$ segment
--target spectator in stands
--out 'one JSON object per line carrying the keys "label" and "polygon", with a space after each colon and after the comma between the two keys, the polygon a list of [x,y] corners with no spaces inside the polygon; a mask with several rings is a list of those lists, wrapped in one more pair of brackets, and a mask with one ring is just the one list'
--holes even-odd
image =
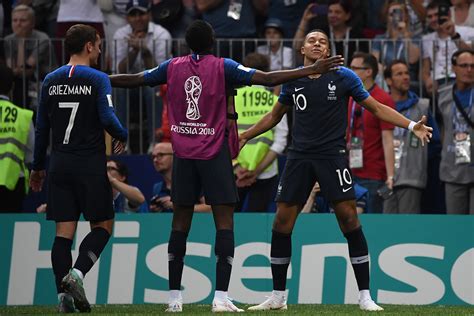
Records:
{"label": "spectator in stands", "polygon": [[[381,213],[383,209],[383,202],[382,197],[376,192],[385,186],[389,190],[393,188],[394,165],[393,132],[394,126],[381,120],[350,98],[348,106],[348,132],[346,138],[348,148],[350,151],[350,166],[356,183],[366,188],[369,192],[367,204],[367,213]],[[351,69],[359,76],[370,95],[378,101],[391,107],[396,108],[392,98],[375,83],[375,79],[378,71],[378,64],[376,59],[373,55],[365,53],[355,53],[351,62]]]}
{"label": "spectator in stands", "polygon": [[0,63],[0,114],[1,126],[0,133],[0,213],[9,212],[20,212],[22,209],[22,202],[28,190],[28,181],[29,171],[25,164],[32,162],[34,143],[34,129],[32,120],[33,112],[29,110],[19,107],[10,102],[8,97],[12,88],[14,79],[13,70]]}
{"label": "spectator in stands", "polygon": [[111,71],[116,71],[115,65],[112,65],[112,57],[116,55],[116,48],[113,38],[117,30],[123,26],[127,25],[126,15],[126,7],[129,1],[130,0],[99,0],[99,4],[104,18],[105,34],[108,55],[107,57],[111,59],[107,63],[111,65]]}
{"label": "spectator in stands", "polygon": [[[278,162],[276,158],[283,153],[287,145],[288,127],[286,115],[274,128],[251,140],[240,152],[237,158],[237,164],[234,168],[237,179],[237,184],[240,200],[236,209],[242,211],[267,212],[276,193],[278,182]],[[272,110],[277,98],[271,91],[262,86],[254,85],[237,89],[237,94],[235,98],[235,110],[239,114],[238,127],[240,133],[257,122]],[[245,57],[243,65],[247,67],[267,72],[269,71],[269,60],[267,56],[256,53],[251,53]],[[247,198],[246,208],[242,207]]]}
{"label": "spectator in stands", "polygon": [[54,38],[56,35],[56,22],[59,9],[59,1],[43,0],[17,0],[15,5],[23,4],[32,7],[35,13],[35,29],[39,30],[45,33],[47,33],[50,38]]}
{"label": "spectator in stands", "polygon": [[257,30],[255,22],[256,16],[258,14],[264,15],[267,9],[269,0],[195,0],[197,9],[202,15],[203,20],[209,23],[214,28],[216,39],[226,39],[222,41],[217,40],[217,48],[214,50],[218,56],[231,58],[238,62],[242,62],[243,57],[249,53],[255,51],[254,41],[250,40],[242,42],[242,39],[254,39],[257,35]]}
{"label": "spectator in stands", "polygon": [[35,21],[35,14],[32,8],[25,5],[17,5],[12,12],[12,27],[13,33],[5,37],[5,57],[8,66],[13,69],[15,80],[15,87],[13,93],[13,102],[23,107],[35,107],[39,82],[44,76],[49,71],[53,68],[55,64],[50,54],[49,39],[48,35],[34,29]]}
{"label": "spectator in stands", "polygon": [[[394,132],[394,154],[395,159],[394,167],[393,194],[384,203],[384,213],[420,213],[422,193],[427,183],[428,146],[422,146],[419,140],[412,132],[395,127]],[[408,65],[404,60],[394,60],[385,68],[384,77],[390,89],[390,94],[396,106],[397,111],[401,113],[406,117],[410,119],[418,119],[423,116],[427,116],[429,126],[433,127],[433,136],[432,141],[436,141],[439,136],[436,123],[432,117],[429,110],[429,100],[420,98],[414,93],[410,91],[410,77]]]}
{"label": "spectator in stands", "polygon": [[[146,69],[150,69],[171,57],[171,35],[166,29],[159,25],[151,22],[150,3],[148,0],[129,0],[126,8],[128,25],[118,29],[114,36],[114,69],[119,73],[133,73],[140,72]],[[160,99],[156,97],[155,89],[150,87],[145,87],[129,90],[121,89],[117,91],[117,113],[122,122],[129,122],[128,114],[127,108],[128,104],[143,104],[146,109],[147,131],[149,147],[148,152],[151,152],[155,139],[155,128],[161,127],[161,118],[162,104]],[[136,117],[135,120],[141,125],[140,118]]]}
{"label": "spectator in stands", "polygon": [[[97,0],[83,0],[79,1],[75,0],[59,0],[60,2],[59,10],[57,18],[56,33],[57,42],[55,42],[56,56],[58,60],[58,64],[63,65],[69,58],[68,54],[63,55],[64,49],[62,40],[65,36],[68,29],[75,24],[83,24],[91,26],[95,28],[99,34],[102,40],[105,38],[104,24],[104,19],[99,5]],[[106,70],[107,66],[103,61],[102,63],[103,57],[99,61],[98,69]],[[101,56],[104,57],[107,55],[106,51],[103,47]]]}
{"label": "spectator in stands", "polygon": [[[350,22],[353,10],[350,1],[346,0],[330,0],[327,10],[327,19],[328,29],[326,31],[329,36],[331,53],[333,55],[342,55],[347,66],[350,62],[352,56],[355,51],[367,51],[367,42],[357,40],[363,37],[359,29],[351,26]],[[298,51],[308,31],[320,27],[317,23],[317,19],[321,12],[317,13],[319,4],[311,3],[306,9],[295,34],[293,48]],[[323,30],[326,28],[323,26]]]}
{"label": "spectator in stands", "polygon": [[109,159],[107,161],[107,174],[112,188],[112,192],[114,200],[114,209],[116,213],[134,213],[147,211],[144,194],[136,187],[132,186],[127,183],[128,177],[128,169],[125,164],[115,160]]}
{"label": "spectator in stands", "polygon": [[474,170],[473,166],[474,112],[474,49],[461,49],[453,54],[451,60],[452,67],[456,77],[454,84],[440,89],[438,106],[443,118],[443,142],[442,156],[440,167],[440,178],[445,184],[446,209],[448,214],[474,214]]}
{"label": "spectator in stands", "polygon": [[270,57],[270,70],[272,71],[276,70],[289,69],[294,67],[294,54],[293,49],[288,47],[284,46],[283,41],[284,35],[283,26],[282,22],[278,19],[274,18],[270,18],[265,22],[264,29],[264,34],[268,44],[261,46],[257,46],[257,53],[266,55]]}
{"label": "spectator in stands", "polygon": [[[171,143],[167,142],[156,143],[153,149],[151,157],[156,171],[162,176],[163,180],[154,184],[153,189],[153,196],[150,201],[150,205],[149,207],[151,212],[173,212],[173,203],[171,200],[172,178],[173,166],[173,151]],[[211,212],[211,207],[205,204],[203,196],[194,207],[194,212]]]}
{"label": "spectator in stands", "polygon": [[[413,38],[417,39],[420,38],[423,32],[423,28],[424,22],[426,18],[426,10],[424,4],[425,0],[399,0],[398,3],[406,8],[407,20],[407,28]],[[389,11],[389,7],[393,5],[394,0],[385,0],[384,5],[381,10],[381,15],[385,24],[390,23],[388,20],[389,16],[388,11]]]}
{"label": "spectator in stands", "polygon": [[474,4],[472,0],[451,0],[452,7],[451,8],[451,16],[453,23],[457,26],[465,26],[474,27]]}
{"label": "spectator in stands", "polygon": [[387,33],[376,36],[372,46],[373,54],[377,59],[381,65],[379,66],[380,72],[384,71],[382,65],[387,65],[396,59],[405,61],[412,66],[410,68],[412,77],[417,78],[417,69],[420,56],[420,47],[412,41],[413,35],[409,29],[410,23],[409,13],[406,5],[397,0],[389,0],[386,7],[387,25]]}
{"label": "spectator in stands", "polygon": [[170,32],[173,39],[177,39],[173,43],[173,56],[181,56],[189,53],[189,49],[184,39],[185,35],[186,27],[194,21],[197,17],[195,5],[195,0],[154,0],[152,5],[153,17],[154,22],[163,26]]}
{"label": "spectator in stands", "polygon": [[[300,20],[307,7],[310,3],[315,2],[312,0],[294,0],[290,1],[286,0],[269,0],[268,19],[275,18],[281,20],[283,33],[286,38],[292,39],[295,35]],[[291,47],[291,43],[285,43],[285,45]]]}
{"label": "spectator in stands", "polygon": [[468,48],[474,37],[474,28],[463,26],[455,26],[451,19],[450,14],[445,18],[441,18],[444,22],[440,25],[438,21],[439,1],[433,0],[427,7],[427,17],[429,20],[429,26],[435,31],[422,37],[423,53],[422,76],[426,91],[430,95],[437,91],[439,86],[453,81],[455,76],[449,66],[449,58],[457,49]]}

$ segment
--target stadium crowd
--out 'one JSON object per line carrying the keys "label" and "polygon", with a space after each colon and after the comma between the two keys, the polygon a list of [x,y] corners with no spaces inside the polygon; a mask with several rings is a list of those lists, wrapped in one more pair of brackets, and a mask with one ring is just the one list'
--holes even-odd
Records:
{"label": "stadium crowd", "polygon": [[[313,29],[322,29],[328,34],[332,55],[343,55],[347,67],[353,70],[373,97],[415,121],[425,114],[434,130],[432,141],[423,147],[412,133],[381,121],[350,98],[348,104],[346,141],[356,189],[358,211],[366,213],[427,213],[474,214],[473,122],[474,52],[474,1],[470,0],[224,0],[79,0],[3,0],[0,7],[0,60],[2,81],[0,85],[0,121],[7,119],[6,111],[2,118],[2,103],[9,102],[34,114],[24,114],[26,130],[22,135],[21,148],[13,150],[6,140],[8,134],[0,127],[0,201],[14,201],[18,203],[0,202],[0,212],[34,211],[45,199],[45,195],[29,193],[25,187],[33,144],[31,135],[42,81],[46,74],[68,61],[64,47],[64,36],[69,27],[78,23],[94,26],[103,39],[99,69],[108,74],[135,73],[154,68],[169,58],[189,54],[184,38],[185,28],[192,20],[203,19],[213,26],[217,40],[214,50],[216,56],[231,58],[245,66],[256,68],[255,63],[267,70],[291,69],[302,65],[301,46],[307,32]],[[112,157],[106,164],[116,203],[116,212],[171,212],[173,205],[170,198],[173,150],[170,144],[170,126],[167,116],[167,86],[129,89],[115,88],[113,92],[115,111],[130,133],[125,156]],[[242,200],[237,211],[274,211],[274,204],[260,206],[263,202],[273,200],[277,190],[277,174],[285,160],[286,149],[291,145],[291,110],[283,126],[278,126],[248,145],[253,146],[234,162],[235,176]],[[239,129],[245,129],[270,110],[278,98],[281,87],[270,89],[260,87],[253,89],[236,89],[235,105],[239,112]],[[332,212],[331,206],[319,195],[319,184],[315,183],[304,212]],[[156,183],[142,182],[150,174],[139,174],[133,154],[152,155],[146,162],[155,173]],[[10,169],[5,161],[13,151],[19,159],[18,168]],[[194,211],[210,211],[203,198]],[[136,176],[132,184],[129,174]]]}

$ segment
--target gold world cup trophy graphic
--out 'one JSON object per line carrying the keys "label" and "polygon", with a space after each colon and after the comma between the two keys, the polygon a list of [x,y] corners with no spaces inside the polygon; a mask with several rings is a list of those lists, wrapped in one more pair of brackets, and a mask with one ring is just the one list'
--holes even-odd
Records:
{"label": "gold world cup trophy graphic", "polygon": [[199,98],[201,94],[202,89],[202,85],[199,76],[190,76],[185,82],[184,86],[186,94],[186,98],[188,106],[186,113],[186,117],[190,120],[198,120],[201,116],[198,105]]}

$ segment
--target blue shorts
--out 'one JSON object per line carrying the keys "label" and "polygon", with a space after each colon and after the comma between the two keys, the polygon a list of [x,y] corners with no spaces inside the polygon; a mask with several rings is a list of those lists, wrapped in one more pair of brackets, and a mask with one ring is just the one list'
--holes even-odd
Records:
{"label": "blue shorts", "polygon": [[206,204],[210,205],[229,204],[234,204],[238,202],[238,194],[229,150],[226,139],[223,145],[217,156],[209,160],[187,159],[174,156],[173,161],[173,167],[171,197],[174,205],[182,205],[187,206],[196,204],[201,196],[204,195]]}
{"label": "blue shorts", "polygon": [[47,219],[57,221],[55,222],[78,221],[82,212],[86,221],[97,222],[113,219],[115,214],[113,207],[113,201],[112,190],[107,174],[101,175],[68,174],[62,173],[53,173],[48,173],[47,188]]}
{"label": "blue shorts", "polygon": [[354,185],[347,158],[342,157],[333,159],[288,159],[281,177],[277,192],[276,202],[285,202],[295,204],[305,204],[312,189],[316,181],[320,184],[321,194],[330,202],[349,200],[355,199]]}

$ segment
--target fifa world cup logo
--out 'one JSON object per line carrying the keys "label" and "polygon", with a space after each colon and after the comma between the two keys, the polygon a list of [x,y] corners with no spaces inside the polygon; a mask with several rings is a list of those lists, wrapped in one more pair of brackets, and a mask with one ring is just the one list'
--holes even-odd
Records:
{"label": "fifa world cup logo", "polygon": [[184,87],[186,94],[186,100],[188,105],[187,109],[186,114],[187,119],[192,120],[198,120],[201,116],[198,106],[198,102],[202,91],[202,85],[199,76],[190,76],[185,82]]}

